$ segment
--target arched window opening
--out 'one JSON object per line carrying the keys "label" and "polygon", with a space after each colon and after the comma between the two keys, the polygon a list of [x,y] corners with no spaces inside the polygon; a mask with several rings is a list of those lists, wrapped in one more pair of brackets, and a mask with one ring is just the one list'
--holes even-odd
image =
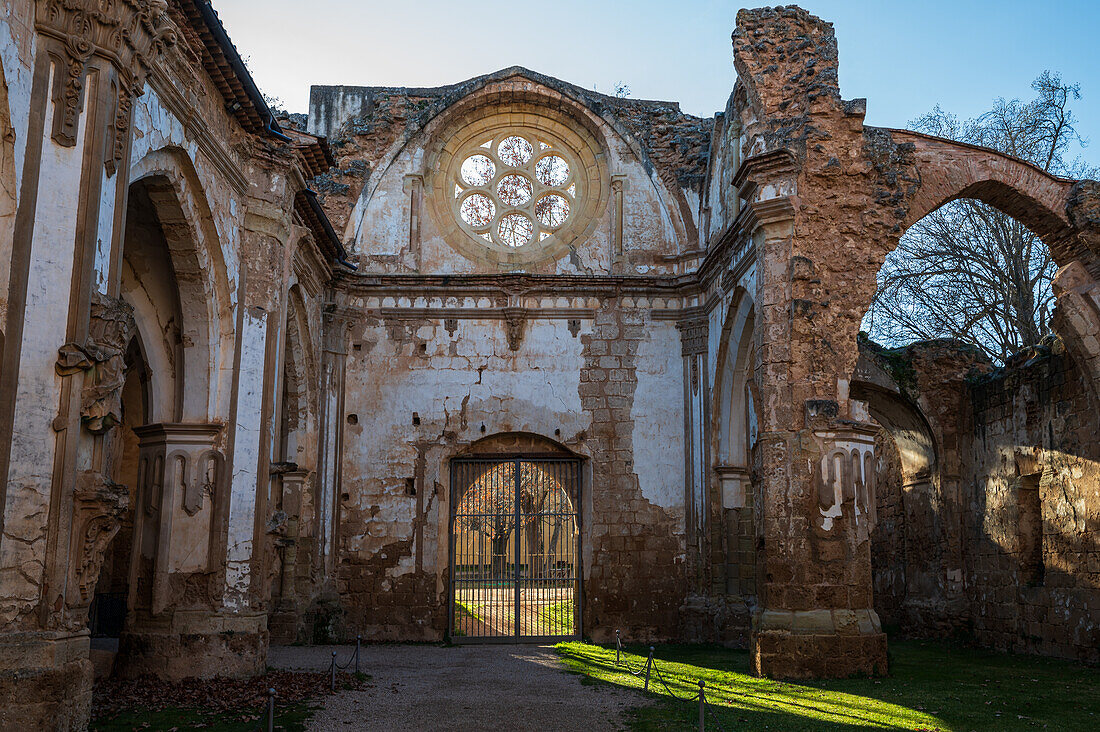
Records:
{"label": "arched window opening", "polygon": [[1079,95],[1079,85],[1064,83],[1058,75],[1045,72],[1033,82],[1034,99],[1027,101],[998,99],[987,113],[965,122],[937,107],[911,124],[919,132],[995,150],[1011,158],[988,154],[988,161],[957,161],[958,170],[928,171],[923,187],[938,191],[936,176],[956,177],[968,183],[944,200],[917,203],[917,215],[926,214],[910,225],[878,274],[876,297],[862,324],[872,340],[892,348],[920,340],[951,339],[978,349],[997,364],[1004,364],[1014,352],[1040,344],[1051,335],[1055,298],[1052,285],[1058,266],[1050,246],[1061,234],[1063,212],[1049,210],[1053,203],[1041,204],[1042,183],[1027,183],[1044,175],[1073,179],[1100,177],[1100,168],[1090,167],[1077,154],[1082,149],[1071,107]]}

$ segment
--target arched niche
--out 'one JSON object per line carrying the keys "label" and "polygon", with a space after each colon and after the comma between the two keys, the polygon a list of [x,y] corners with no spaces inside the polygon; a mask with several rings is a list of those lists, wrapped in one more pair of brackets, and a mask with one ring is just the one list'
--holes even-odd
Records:
{"label": "arched niche", "polygon": [[755,498],[751,478],[751,450],[756,438],[757,423],[753,395],[753,371],[755,359],[755,311],[753,299],[747,290],[739,288],[734,294],[722,328],[718,351],[712,422],[714,469],[712,480],[716,517],[713,541],[722,548],[723,566],[715,568],[716,575],[724,577],[725,590],[728,595],[751,596],[755,594]]}
{"label": "arched niche", "polygon": [[215,376],[213,338],[216,332],[216,300],[211,299],[208,270],[194,235],[194,229],[182,207],[175,188],[165,175],[149,175],[130,184],[120,288],[123,298],[134,307],[137,326],[152,366],[154,377],[151,406],[156,421],[171,422],[193,421],[204,422],[210,418],[212,388]]}
{"label": "arched niche", "polygon": [[[149,153],[131,167],[131,192],[139,185],[146,188],[162,233],[177,286],[181,320],[181,336],[185,345],[177,372],[183,374],[185,381],[174,405],[177,419],[185,421],[206,421],[228,413],[229,383],[233,353],[233,335],[232,290],[221,237],[216,227],[208,198],[193,163],[184,150],[174,147],[165,147]],[[127,245],[131,241],[127,227]]]}

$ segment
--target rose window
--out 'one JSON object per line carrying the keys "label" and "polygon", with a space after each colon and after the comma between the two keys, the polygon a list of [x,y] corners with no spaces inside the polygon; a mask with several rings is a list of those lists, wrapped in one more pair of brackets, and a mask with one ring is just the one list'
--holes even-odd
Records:
{"label": "rose window", "polygon": [[452,181],[456,216],[461,227],[494,248],[513,251],[552,237],[571,220],[581,195],[576,174],[580,168],[573,153],[550,136],[531,131],[502,130],[473,140],[467,144],[467,152],[457,157]]}

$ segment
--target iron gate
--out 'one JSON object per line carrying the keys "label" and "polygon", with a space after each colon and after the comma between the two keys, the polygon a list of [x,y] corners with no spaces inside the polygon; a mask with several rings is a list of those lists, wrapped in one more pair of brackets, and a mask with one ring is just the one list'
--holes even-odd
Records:
{"label": "iron gate", "polygon": [[580,490],[580,463],[572,458],[478,458],[451,460],[450,568],[450,605],[449,638],[454,642],[546,641],[580,637],[581,588],[579,566],[579,514],[576,508]]}

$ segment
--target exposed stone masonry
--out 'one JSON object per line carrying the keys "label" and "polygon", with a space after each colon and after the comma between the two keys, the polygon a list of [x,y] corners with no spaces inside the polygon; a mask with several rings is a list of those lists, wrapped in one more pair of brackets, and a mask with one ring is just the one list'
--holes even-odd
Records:
{"label": "exposed stone masonry", "polygon": [[677,609],[685,588],[682,569],[684,560],[677,519],[642,496],[635,465],[634,424],[631,414],[637,383],[635,358],[639,344],[646,336],[646,320],[640,312],[623,309],[621,303],[609,300],[596,314],[591,333],[582,336],[584,364],[580,372],[579,394],[582,407],[592,417],[587,439],[599,464],[593,466],[591,490],[593,524],[590,529],[592,566],[586,591],[585,622],[593,638],[612,639],[615,628],[635,639],[666,639],[674,636],[677,628]]}
{"label": "exposed stone masonry", "polygon": [[[93,680],[90,635],[120,636],[115,675],[249,675],[263,668],[269,641],[463,640],[449,624],[459,573],[492,583],[506,607],[509,582],[475,575],[499,569],[501,529],[485,532],[490,549],[452,574],[453,496],[451,461],[475,455],[504,465],[532,454],[580,466],[569,500],[554,532],[502,510],[530,546],[509,561],[543,583],[512,598],[556,635],[709,641],[749,647],[756,674],[795,678],[887,673],[887,635],[963,636],[989,647],[1100,662],[1100,447],[1100,183],[1060,179],[1004,154],[912,132],[865,126],[866,101],[842,98],[833,26],[795,6],[740,11],[731,44],[738,80],[720,117],[694,118],[673,102],[608,97],[517,66],[440,88],[314,86],[308,115],[275,116],[206,0],[37,0],[0,9],[0,729],[84,728]],[[1056,261],[1054,336],[999,368],[945,340],[883,350],[857,335],[884,259],[913,222],[959,196],[995,205],[1038,234]],[[527,199],[504,205],[502,177],[528,174]],[[482,144],[490,146],[492,174],[463,178]],[[495,207],[471,220],[461,210],[478,194]]]}

